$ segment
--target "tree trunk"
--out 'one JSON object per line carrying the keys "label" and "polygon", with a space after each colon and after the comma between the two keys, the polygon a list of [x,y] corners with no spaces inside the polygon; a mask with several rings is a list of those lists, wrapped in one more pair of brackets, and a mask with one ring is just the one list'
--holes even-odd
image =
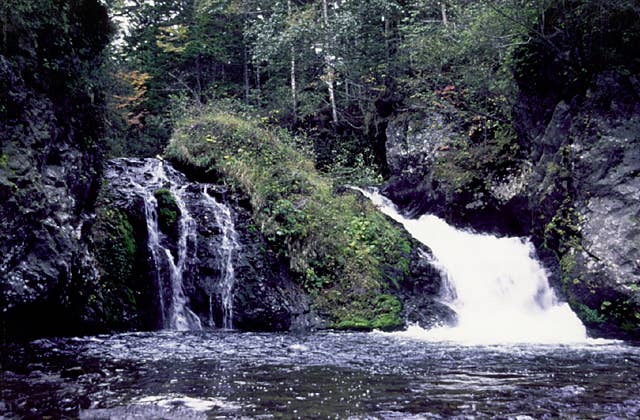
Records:
{"label": "tree trunk", "polygon": [[246,39],[248,16],[248,6],[246,1],[242,1],[243,21],[242,41],[243,43],[243,70],[244,92],[244,99],[246,104],[249,104],[250,84],[249,64],[248,49],[248,44]]}
{"label": "tree trunk", "polygon": [[196,57],[196,84],[197,102],[200,103],[203,96],[202,93],[201,72],[201,55],[198,53]]}
{"label": "tree trunk", "polygon": [[440,1],[442,19],[443,25],[446,27],[448,27],[448,20],[446,6],[445,2],[442,1],[441,3]]}
{"label": "tree trunk", "polygon": [[246,43],[243,47],[243,68],[244,90],[244,97],[245,103],[249,103],[250,82],[249,77],[249,69],[247,49]]}
{"label": "tree trunk", "polygon": [[335,125],[338,123],[337,107],[336,107],[334,83],[335,83],[335,70],[332,63],[333,59],[330,54],[328,47],[329,43],[328,39],[329,35],[329,28],[328,13],[327,0],[322,0],[322,10],[324,26],[324,31],[326,39],[324,48],[325,62],[327,67],[326,71],[325,82],[327,84],[332,113],[332,119]]}
{"label": "tree trunk", "polygon": [[[292,109],[294,123],[297,119],[297,98],[296,75],[296,71],[295,48],[292,42],[290,52],[291,56],[290,69],[290,79],[292,102]],[[292,9],[291,0],[287,0],[288,13],[288,17],[291,18],[292,14]]]}

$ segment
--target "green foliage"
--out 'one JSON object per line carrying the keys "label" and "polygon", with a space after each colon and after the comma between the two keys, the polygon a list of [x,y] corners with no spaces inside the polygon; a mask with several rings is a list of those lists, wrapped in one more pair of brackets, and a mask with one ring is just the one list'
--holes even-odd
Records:
{"label": "green foliage", "polygon": [[545,227],[544,236],[544,243],[547,248],[556,250],[561,256],[573,250],[582,250],[580,228],[581,220],[580,216],[576,211],[569,198],[565,198],[562,204],[550,221]]}
{"label": "green foliage", "polygon": [[[103,76],[99,67],[104,58],[102,52],[109,40],[111,29],[105,7],[97,0],[80,0],[69,2],[54,0],[6,0],[0,3],[0,96],[0,115],[5,123],[0,128],[0,138],[7,139],[28,136],[40,141],[49,139],[51,132],[71,133],[68,140],[89,149],[97,143],[101,132],[104,112],[101,91]],[[55,112],[56,127],[41,127],[50,112]]]}
{"label": "green foliage", "polygon": [[[351,318],[350,313],[367,320],[370,329],[377,318],[376,327],[389,328],[399,325],[398,308],[387,299],[378,300],[382,291],[403,281],[408,272],[411,244],[407,234],[396,227],[357,194],[348,191],[338,194],[328,179],[318,174],[309,158],[297,144],[302,140],[291,136],[282,130],[264,129],[257,120],[212,108],[186,118],[178,124],[178,128],[166,152],[166,156],[183,167],[203,173],[222,174],[227,182],[246,191],[251,197],[255,222],[273,250],[289,261],[291,270],[301,284],[315,296],[316,308],[337,324]],[[368,308],[369,312],[343,312],[352,306]],[[337,301],[331,296],[342,296]]]}
{"label": "green foliage", "polygon": [[576,309],[580,319],[584,322],[588,324],[601,324],[605,322],[605,317],[599,313],[598,309],[593,309],[581,303],[575,303],[572,307]]}
{"label": "green foliage", "polygon": [[640,6],[636,0],[569,0],[561,2],[552,2],[540,17],[534,30],[530,32],[531,41],[520,47],[516,53],[514,70],[520,84],[523,88],[554,93],[561,97],[568,99],[577,94],[583,94],[595,75],[604,71],[614,71],[624,75],[637,74],[640,69],[640,53],[637,47],[640,43]]}
{"label": "green foliage", "polygon": [[470,2],[457,1],[447,2],[448,25],[442,21],[440,4],[429,0],[410,1],[399,31],[403,34],[403,41],[400,45],[403,60],[410,69],[399,81],[406,99],[420,106],[446,112],[462,120],[471,121],[474,116],[486,117],[489,124],[510,122],[511,107],[516,99],[517,89],[511,73],[512,55],[518,45],[526,42],[527,30],[533,20],[533,2],[512,0],[504,2]]}
{"label": "green foliage", "polygon": [[210,0],[194,2],[190,0],[159,0],[152,2],[140,0],[115,3],[113,12],[126,18],[128,27],[122,43],[113,46],[112,57],[113,72],[122,75],[143,74],[148,75],[144,93],[138,101],[122,102],[122,98],[133,97],[136,88],[114,79],[111,89],[113,130],[110,137],[115,144],[113,153],[153,156],[162,152],[167,143],[172,131],[171,109],[176,98],[182,100],[185,96],[197,104],[219,96],[240,96],[242,91],[242,68],[246,51],[242,30],[244,17],[240,2],[231,0]]}

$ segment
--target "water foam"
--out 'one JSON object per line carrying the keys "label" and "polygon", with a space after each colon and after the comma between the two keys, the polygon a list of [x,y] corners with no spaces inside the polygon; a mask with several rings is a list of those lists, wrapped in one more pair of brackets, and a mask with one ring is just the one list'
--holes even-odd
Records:
{"label": "water foam", "polygon": [[535,250],[531,242],[525,239],[512,237],[498,237],[487,234],[479,234],[454,228],[438,217],[431,215],[424,215],[417,219],[408,219],[401,215],[392,202],[377,192],[359,190],[386,214],[403,225],[414,238],[428,246],[433,252],[433,264],[439,269],[445,281],[441,300],[458,313],[458,324],[453,327],[442,327],[424,330],[416,326],[409,328],[403,336],[438,341],[452,341],[474,343],[545,343],[553,344],[583,342],[587,340],[586,329],[567,303],[560,302],[549,285],[546,271],[535,257]]}

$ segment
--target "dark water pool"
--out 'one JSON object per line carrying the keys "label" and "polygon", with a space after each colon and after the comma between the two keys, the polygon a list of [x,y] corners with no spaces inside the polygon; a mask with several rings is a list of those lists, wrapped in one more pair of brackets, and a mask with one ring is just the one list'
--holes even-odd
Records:
{"label": "dark water pool", "polygon": [[464,418],[476,417],[524,418],[640,418],[640,347],[622,343],[540,346],[526,345],[492,346],[465,346],[448,343],[433,343],[378,333],[319,333],[306,335],[221,332],[184,333],[176,332],[156,332],[67,339],[39,340],[26,345],[9,345],[2,347],[2,367],[0,375],[0,418],[44,418],[77,417],[89,419],[190,418]]}

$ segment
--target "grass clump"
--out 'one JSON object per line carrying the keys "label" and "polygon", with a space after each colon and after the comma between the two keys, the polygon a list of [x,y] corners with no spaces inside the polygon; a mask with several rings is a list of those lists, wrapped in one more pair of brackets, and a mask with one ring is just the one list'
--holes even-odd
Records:
{"label": "grass clump", "polygon": [[366,200],[350,190],[336,192],[332,181],[317,172],[301,138],[292,136],[283,130],[265,128],[258,120],[213,108],[199,111],[179,122],[165,156],[188,171],[213,177],[220,176],[229,184],[244,191],[250,196],[255,224],[265,237],[270,248],[289,263],[289,268],[296,279],[312,296],[317,312],[325,317],[333,327],[362,329],[381,328],[387,329],[400,327],[402,322],[399,316],[402,304],[394,297],[384,293],[397,286],[409,275],[410,237],[382,215]]}

